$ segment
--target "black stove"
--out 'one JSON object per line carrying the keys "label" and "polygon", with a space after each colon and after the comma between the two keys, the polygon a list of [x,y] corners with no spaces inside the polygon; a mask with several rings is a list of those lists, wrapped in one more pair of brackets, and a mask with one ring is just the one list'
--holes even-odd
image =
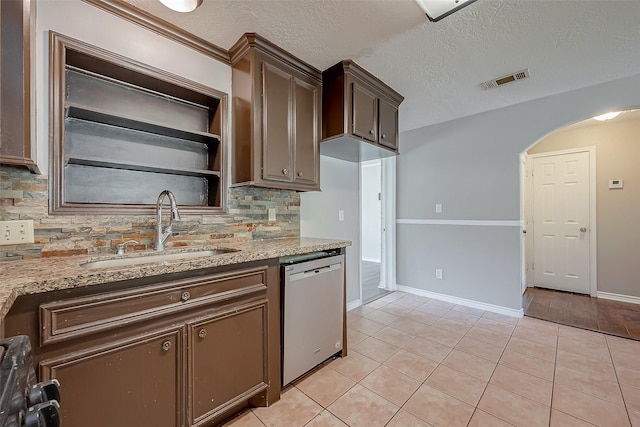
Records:
{"label": "black stove", "polygon": [[18,336],[0,340],[0,427],[60,427],[59,405],[60,397],[59,384],[57,380],[53,380],[37,383],[31,355],[31,345],[27,336]]}

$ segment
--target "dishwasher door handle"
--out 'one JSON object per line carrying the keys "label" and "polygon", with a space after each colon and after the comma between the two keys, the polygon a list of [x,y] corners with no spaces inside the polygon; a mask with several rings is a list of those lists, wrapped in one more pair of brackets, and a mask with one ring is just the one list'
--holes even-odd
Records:
{"label": "dishwasher door handle", "polygon": [[338,263],[332,265],[311,269],[301,272],[287,275],[289,282],[291,282],[303,279],[325,273],[341,269],[343,264]]}

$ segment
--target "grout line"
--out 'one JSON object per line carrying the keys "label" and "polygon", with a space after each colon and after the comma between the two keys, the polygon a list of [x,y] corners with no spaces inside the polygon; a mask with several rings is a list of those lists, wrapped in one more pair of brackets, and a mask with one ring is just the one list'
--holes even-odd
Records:
{"label": "grout line", "polygon": [[606,341],[608,351],[610,356],[614,372],[618,385],[627,416],[629,423],[629,425],[633,425],[631,418],[631,416],[629,412],[630,410],[628,406],[623,392],[621,386],[620,380],[618,376],[618,370],[616,369],[616,365],[613,357],[611,349],[609,346],[609,342],[608,342],[605,337],[605,343]]}

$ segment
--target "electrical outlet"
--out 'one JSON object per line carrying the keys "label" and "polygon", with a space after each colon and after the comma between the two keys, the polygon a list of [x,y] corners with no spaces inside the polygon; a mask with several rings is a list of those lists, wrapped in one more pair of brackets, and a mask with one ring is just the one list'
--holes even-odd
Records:
{"label": "electrical outlet", "polygon": [[16,220],[14,221],[0,221],[0,245],[9,245],[34,243],[34,235],[33,220]]}
{"label": "electrical outlet", "polygon": [[268,208],[268,221],[275,221],[276,219],[276,209],[274,208]]}
{"label": "electrical outlet", "polygon": [[441,269],[436,269],[435,272],[435,278],[438,279],[443,279],[443,270]]}
{"label": "electrical outlet", "polygon": [[344,221],[344,210],[339,210],[338,213],[338,220],[340,221]]}
{"label": "electrical outlet", "polygon": [[442,213],[442,205],[441,203],[437,203],[436,205],[435,203],[435,212],[438,213]]}

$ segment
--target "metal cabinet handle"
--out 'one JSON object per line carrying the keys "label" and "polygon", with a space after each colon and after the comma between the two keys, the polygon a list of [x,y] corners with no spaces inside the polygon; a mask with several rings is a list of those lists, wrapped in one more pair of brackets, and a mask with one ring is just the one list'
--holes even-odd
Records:
{"label": "metal cabinet handle", "polygon": [[172,346],[172,342],[167,340],[168,341],[163,342],[162,347],[162,348],[164,351],[168,351],[170,350]]}
{"label": "metal cabinet handle", "polygon": [[384,134],[382,134],[381,138],[384,139],[386,139],[386,135]]}
{"label": "metal cabinet handle", "polygon": [[289,169],[285,168],[283,169],[282,170],[282,174],[284,175],[288,175],[288,170]]}
{"label": "metal cabinet handle", "polygon": [[580,232],[586,232],[587,230],[587,228],[585,227],[581,227],[580,230]]}
{"label": "metal cabinet handle", "polygon": [[205,338],[207,334],[207,330],[203,328],[204,329],[202,329],[198,332],[198,336],[202,339],[204,339]]}
{"label": "metal cabinet handle", "polygon": [[372,136],[375,132],[375,130],[370,130],[369,134],[370,133]]}
{"label": "metal cabinet handle", "polygon": [[182,293],[181,297],[182,301],[186,301],[190,299],[191,295],[190,296],[190,292],[186,291]]}
{"label": "metal cabinet handle", "polygon": [[297,176],[300,177],[304,176],[303,175],[303,173],[301,172],[297,172]]}

